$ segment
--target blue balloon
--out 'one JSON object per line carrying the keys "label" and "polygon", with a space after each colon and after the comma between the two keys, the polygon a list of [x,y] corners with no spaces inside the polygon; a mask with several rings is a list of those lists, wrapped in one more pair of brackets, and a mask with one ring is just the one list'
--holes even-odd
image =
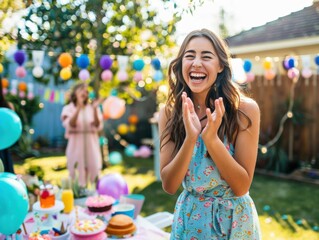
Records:
{"label": "blue balloon", "polygon": [[22,132],[22,125],[21,120],[17,114],[12,110],[7,108],[0,108],[0,150],[5,149],[9,147],[15,143],[20,137]]}
{"label": "blue balloon", "polygon": [[296,67],[295,66],[295,59],[292,57],[288,59],[288,65],[289,69]]}
{"label": "blue balloon", "polygon": [[151,63],[155,70],[160,70],[161,68],[161,63],[159,59],[157,58],[156,58],[152,60]]}
{"label": "blue balloon", "polygon": [[18,182],[24,187],[27,192],[27,187],[23,180],[17,175],[9,172],[1,172],[0,174],[0,178],[10,178],[17,181]]}
{"label": "blue balloon", "polygon": [[121,153],[117,152],[118,151],[114,151],[110,153],[109,156],[109,161],[111,165],[116,165],[121,163],[123,159]]}
{"label": "blue balloon", "polygon": [[252,64],[250,60],[245,60],[243,66],[243,67],[245,71],[246,72],[250,72],[251,70]]}
{"label": "blue balloon", "polygon": [[76,60],[76,65],[77,63],[78,67],[84,69],[88,67],[90,62],[88,56],[85,54],[81,54]]}
{"label": "blue balloon", "polygon": [[133,144],[129,144],[128,147],[127,145],[124,151],[125,155],[130,157],[134,156],[134,154],[137,150],[137,146]]}
{"label": "blue balloon", "polygon": [[156,70],[153,76],[154,80],[157,82],[162,80],[163,78],[163,74],[160,70]]}
{"label": "blue balloon", "polygon": [[314,60],[315,60],[316,65],[319,65],[319,55],[317,55]]}
{"label": "blue balloon", "polygon": [[26,190],[19,182],[14,179],[10,177],[0,177],[0,187],[1,191],[0,204],[1,208],[0,221],[0,233],[6,235],[10,235],[15,233],[19,229],[25,218],[28,212],[29,202],[28,195]]}
{"label": "blue balloon", "polygon": [[134,61],[133,64],[133,69],[137,71],[141,71],[144,67],[145,63],[144,62],[142,59],[138,59]]}

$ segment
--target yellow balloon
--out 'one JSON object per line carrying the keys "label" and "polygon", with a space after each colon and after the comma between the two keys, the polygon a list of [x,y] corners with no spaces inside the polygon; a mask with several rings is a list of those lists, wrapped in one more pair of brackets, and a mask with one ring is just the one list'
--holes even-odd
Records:
{"label": "yellow balloon", "polygon": [[3,71],[3,66],[0,62],[0,73],[4,72]]}
{"label": "yellow balloon", "polygon": [[67,67],[66,68],[62,68],[60,72],[60,76],[63,80],[67,80],[71,78],[72,74],[71,69]]}
{"label": "yellow balloon", "polygon": [[264,69],[268,70],[272,68],[272,64],[271,59],[268,58],[267,57],[263,63],[263,65]]}
{"label": "yellow balloon", "polygon": [[126,135],[127,134],[129,129],[128,125],[123,123],[124,124],[120,124],[117,129],[119,134],[124,135]]}

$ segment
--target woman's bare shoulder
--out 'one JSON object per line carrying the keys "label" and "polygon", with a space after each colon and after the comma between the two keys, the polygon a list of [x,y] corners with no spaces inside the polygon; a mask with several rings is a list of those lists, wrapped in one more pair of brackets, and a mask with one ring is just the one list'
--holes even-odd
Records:
{"label": "woman's bare shoulder", "polygon": [[255,116],[260,114],[260,111],[258,103],[253,99],[245,96],[246,97],[241,97],[239,108],[240,110],[249,116]]}

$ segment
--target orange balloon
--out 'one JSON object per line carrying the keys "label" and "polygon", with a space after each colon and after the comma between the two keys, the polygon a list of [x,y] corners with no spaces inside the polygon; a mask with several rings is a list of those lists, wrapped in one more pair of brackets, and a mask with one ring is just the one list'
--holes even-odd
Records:
{"label": "orange balloon", "polygon": [[9,81],[5,78],[3,78],[2,81],[2,88],[8,88],[9,84]]}
{"label": "orange balloon", "polygon": [[125,101],[115,96],[110,96],[103,102],[102,106],[104,114],[106,114],[111,119],[118,119],[122,117],[126,110]]}
{"label": "orange balloon", "polygon": [[271,70],[266,70],[264,74],[265,79],[268,80],[273,80],[275,78],[276,74],[273,70],[269,69]]}
{"label": "orange balloon", "polygon": [[139,120],[138,116],[134,114],[133,114],[129,116],[128,121],[130,124],[137,124]]}
{"label": "orange balloon", "polygon": [[73,62],[72,56],[68,53],[62,53],[59,57],[58,61],[61,67],[64,68],[70,66]]}
{"label": "orange balloon", "polygon": [[20,91],[24,91],[24,93],[27,89],[27,84],[24,82],[20,82],[18,85],[19,92]]}

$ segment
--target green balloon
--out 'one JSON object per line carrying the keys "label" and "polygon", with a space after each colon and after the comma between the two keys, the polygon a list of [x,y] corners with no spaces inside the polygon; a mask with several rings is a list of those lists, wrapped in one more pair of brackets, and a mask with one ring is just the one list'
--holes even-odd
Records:
{"label": "green balloon", "polygon": [[4,172],[4,167],[1,157],[0,160],[0,172]]}

